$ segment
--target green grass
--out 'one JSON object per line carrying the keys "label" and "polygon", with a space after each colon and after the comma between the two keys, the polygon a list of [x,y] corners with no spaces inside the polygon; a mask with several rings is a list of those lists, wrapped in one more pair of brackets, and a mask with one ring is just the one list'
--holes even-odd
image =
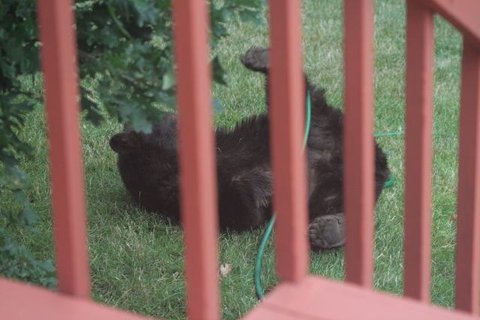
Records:
{"label": "green grass", "polygon": [[[179,228],[158,217],[138,209],[130,201],[117,172],[114,153],[108,147],[108,138],[120,129],[120,124],[108,122],[98,127],[82,122],[87,193],[90,258],[94,298],[102,302],[141,313],[169,319],[183,319],[185,315],[182,232]],[[461,38],[453,28],[441,19],[436,19],[436,52],[433,193],[433,222],[432,299],[434,303],[451,307],[453,298],[455,222],[457,175],[457,134]],[[395,131],[404,128],[405,10],[403,1],[397,0],[377,1],[375,44],[376,56],[375,86],[376,132]],[[375,284],[378,289],[400,294],[402,290],[403,250],[403,137],[383,137],[378,139],[388,156],[390,167],[396,179],[394,187],[384,191],[377,205],[375,267]],[[341,107],[343,98],[342,23],[342,2],[338,0],[307,0],[304,6],[305,67],[313,82],[325,86],[330,103]],[[228,73],[229,87],[214,86],[214,94],[222,103],[225,110],[216,117],[216,125],[231,127],[238,120],[264,110],[263,77],[244,70],[237,58],[252,45],[265,45],[268,41],[267,28],[238,23],[229,27],[233,35],[222,42],[218,51]],[[246,233],[221,235],[220,248],[220,263],[232,264],[233,269],[221,282],[223,315],[225,319],[237,319],[256,304],[253,281],[254,260],[261,230]],[[42,110],[38,109],[31,116],[23,134],[36,148],[35,161],[25,161],[24,165],[30,177],[29,194],[41,218],[38,227],[33,231],[18,231],[16,236],[40,258],[53,257],[47,161],[47,150]],[[311,255],[311,273],[339,279],[343,278],[343,249]],[[266,284],[269,288],[275,283],[274,258],[271,245],[266,254],[265,264]],[[13,206],[11,200],[2,198],[2,210],[11,210]]]}

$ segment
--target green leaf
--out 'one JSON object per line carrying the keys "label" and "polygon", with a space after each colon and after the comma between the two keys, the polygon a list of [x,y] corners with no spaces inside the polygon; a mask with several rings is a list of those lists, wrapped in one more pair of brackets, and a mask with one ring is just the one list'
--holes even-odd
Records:
{"label": "green leaf", "polygon": [[212,61],[213,73],[213,77],[214,81],[218,83],[223,85],[227,85],[227,83],[225,79],[225,71],[222,66],[217,55],[216,55]]}
{"label": "green leaf", "polygon": [[24,207],[19,216],[20,220],[21,218],[25,226],[32,226],[37,223],[38,219],[38,218],[37,214],[33,211],[31,207],[29,205],[25,207]]}
{"label": "green leaf", "polygon": [[162,90],[166,91],[174,87],[176,83],[175,74],[173,69],[170,69],[163,75],[162,80]]}
{"label": "green leaf", "polygon": [[262,22],[262,16],[261,16],[253,9],[247,8],[245,8],[239,12],[240,19],[244,22],[248,22],[252,23],[256,25],[260,25]]}

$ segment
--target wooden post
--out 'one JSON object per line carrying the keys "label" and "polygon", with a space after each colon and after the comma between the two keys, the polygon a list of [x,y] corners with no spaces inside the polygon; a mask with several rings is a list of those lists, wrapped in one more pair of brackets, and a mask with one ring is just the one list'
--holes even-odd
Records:
{"label": "wooden post", "polygon": [[206,1],[173,1],[175,52],[177,63],[179,122],[182,220],[184,228],[186,264],[187,296],[187,313],[189,319],[219,319],[220,315],[219,310],[217,250],[218,223],[217,210],[217,193],[214,148],[214,132],[212,128],[212,111],[210,91],[211,83],[211,73],[209,68],[208,41],[208,14]]}
{"label": "wooden post", "polygon": [[479,314],[480,297],[479,293],[480,285],[480,154],[480,51],[464,40],[462,67],[460,128],[459,163],[458,199],[457,210],[457,233],[456,256],[456,308],[470,313]]}
{"label": "wooden post", "polygon": [[276,226],[276,247],[277,271],[282,281],[298,281],[306,275],[309,261],[307,235],[307,202],[305,156],[302,145],[304,128],[305,93],[302,67],[301,40],[301,23],[300,0],[270,0],[271,45],[270,98],[271,103],[270,128],[272,143],[272,163],[274,178],[274,209],[277,215]]}
{"label": "wooden post", "polygon": [[83,171],[81,152],[81,140],[79,126],[78,86],[75,42],[73,9],[71,1],[65,0],[39,0],[38,5],[38,11],[40,32],[42,69],[43,69],[50,153],[50,169],[51,173],[57,272],[59,288],[61,292],[84,298],[89,297],[90,291],[84,194]]}
{"label": "wooden post", "polygon": [[344,54],[345,64],[345,101],[344,146],[344,183],[346,226],[346,280],[368,288],[372,287],[373,269],[373,225],[374,203],[374,188],[373,97],[373,0],[360,0],[356,1],[346,0],[344,4],[345,42]]}
{"label": "wooden post", "polygon": [[406,145],[405,166],[406,170],[405,197],[405,256],[404,291],[405,295],[426,302],[430,299],[431,219],[431,197],[432,133],[433,62],[434,46],[434,36],[433,13],[414,0],[408,0],[407,5],[407,47],[406,92]]}

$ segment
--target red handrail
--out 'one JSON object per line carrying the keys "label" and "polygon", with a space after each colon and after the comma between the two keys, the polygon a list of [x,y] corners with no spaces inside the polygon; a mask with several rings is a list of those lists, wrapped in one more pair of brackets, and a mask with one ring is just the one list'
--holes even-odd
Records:
{"label": "red handrail", "polygon": [[421,0],[424,4],[429,6],[431,10],[440,14],[451,23],[465,36],[473,40],[470,44],[480,49],[480,21],[479,17],[480,11],[480,2],[477,0]]}

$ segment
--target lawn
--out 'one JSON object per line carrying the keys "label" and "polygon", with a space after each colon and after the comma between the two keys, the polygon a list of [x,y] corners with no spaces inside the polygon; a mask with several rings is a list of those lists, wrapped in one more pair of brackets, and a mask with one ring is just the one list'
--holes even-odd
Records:
{"label": "lawn", "polygon": [[[144,314],[169,319],[183,319],[185,315],[182,230],[159,217],[136,208],[128,197],[117,172],[115,155],[108,146],[109,137],[120,130],[121,126],[111,120],[98,127],[82,121],[88,209],[88,227],[93,296],[95,300]],[[453,299],[455,225],[457,174],[457,134],[461,37],[449,24],[437,17],[436,22],[436,52],[434,140],[432,258],[432,302],[451,307]],[[375,129],[377,133],[400,132],[404,129],[405,9],[403,0],[383,0],[376,3],[375,32]],[[398,294],[402,294],[403,246],[403,163],[404,140],[402,134],[377,138],[388,157],[390,167],[395,177],[395,186],[384,191],[377,205],[375,229],[375,285],[378,289]],[[313,82],[325,88],[330,104],[341,107],[343,91],[342,34],[342,0],[306,0],[304,6],[304,32],[305,68]],[[243,117],[265,111],[262,77],[243,68],[238,59],[251,45],[265,45],[268,41],[268,28],[239,23],[229,27],[232,35],[220,44],[217,50],[228,73],[228,86],[214,86],[214,96],[222,102],[223,111],[216,115],[216,125],[230,128]],[[23,135],[36,148],[34,160],[25,161],[24,166],[30,177],[29,195],[41,219],[35,231],[18,231],[16,236],[40,258],[53,257],[50,195],[47,165],[47,149],[42,108],[38,108],[29,118]],[[262,230],[239,234],[222,234],[220,244],[220,263],[232,265],[232,271],[221,279],[222,310],[224,319],[237,319],[256,304],[253,282],[253,271],[256,252]],[[339,279],[343,279],[343,249],[311,254],[311,273]],[[264,277],[268,288],[275,284],[273,247],[269,245],[265,260]],[[3,197],[1,211],[13,209],[12,201]]]}

